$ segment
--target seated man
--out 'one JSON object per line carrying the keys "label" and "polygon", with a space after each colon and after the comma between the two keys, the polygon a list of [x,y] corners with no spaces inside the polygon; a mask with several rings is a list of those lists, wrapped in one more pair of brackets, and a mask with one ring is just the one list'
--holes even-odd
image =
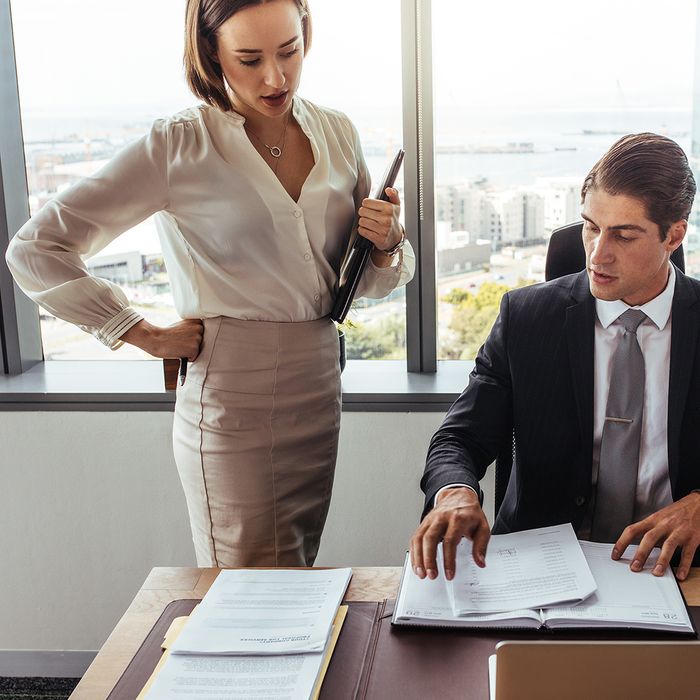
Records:
{"label": "seated man", "polygon": [[677,577],[685,580],[700,540],[700,471],[700,282],[678,271],[668,259],[684,240],[696,186],[684,152],[674,141],[648,133],[622,137],[591,170],[582,187],[583,238],[587,268],[577,274],[508,292],[502,300],[499,316],[479,354],[468,384],[431,441],[421,486],[427,498],[423,518],[410,543],[412,565],[418,577],[437,577],[436,546],[442,540],[446,578],[454,577],[456,546],[463,536],[472,540],[473,559],[484,567],[490,528],[481,507],[480,479],[503,446],[513,444],[514,459],[510,479],[492,530],[495,534],[571,522],[580,539],[614,543],[612,559],[619,559],[631,542],[641,542],[631,570],[641,571],[653,546],[663,547],[653,574],[663,575],[677,547],[682,547]]}

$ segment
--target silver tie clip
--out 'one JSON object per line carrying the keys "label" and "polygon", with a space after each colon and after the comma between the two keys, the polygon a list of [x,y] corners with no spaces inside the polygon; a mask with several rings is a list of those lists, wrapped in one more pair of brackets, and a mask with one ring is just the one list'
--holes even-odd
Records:
{"label": "silver tie clip", "polygon": [[629,424],[633,423],[633,419],[622,418],[618,417],[612,417],[606,416],[604,421],[607,421],[619,423],[624,423]]}

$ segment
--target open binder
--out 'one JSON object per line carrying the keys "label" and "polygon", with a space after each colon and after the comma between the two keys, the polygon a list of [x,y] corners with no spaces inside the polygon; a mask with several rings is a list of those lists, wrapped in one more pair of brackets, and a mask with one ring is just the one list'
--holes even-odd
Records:
{"label": "open binder", "polygon": [[[333,321],[342,323],[346,317],[356,293],[360,280],[365,269],[370,255],[374,247],[371,241],[356,233],[351,238],[340,271],[337,295],[330,316]],[[403,162],[404,150],[399,149],[386,171],[376,192],[374,198],[379,200],[388,201],[385,189],[393,185]]]}

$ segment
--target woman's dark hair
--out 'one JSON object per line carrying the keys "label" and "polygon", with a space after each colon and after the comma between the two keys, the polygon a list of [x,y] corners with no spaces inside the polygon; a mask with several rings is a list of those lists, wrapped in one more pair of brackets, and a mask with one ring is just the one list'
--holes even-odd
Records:
{"label": "woman's dark hair", "polygon": [[[216,60],[216,34],[220,27],[233,15],[244,8],[278,0],[187,0],[186,11],[184,64],[186,81],[194,94],[208,104],[226,112],[232,109],[220,64]],[[307,0],[291,0],[297,7],[301,18],[304,43],[304,54],[308,51],[311,41],[311,18]]]}
{"label": "woman's dark hair", "polygon": [[581,194],[582,203],[589,190],[597,188],[611,195],[621,194],[638,199],[645,204],[648,218],[659,226],[662,240],[666,238],[670,226],[675,222],[689,217],[696,191],[696,184],[685,153],[674,140],[652,133],[641,133],[626,136],[618,140],[593,167],[583,183]]}

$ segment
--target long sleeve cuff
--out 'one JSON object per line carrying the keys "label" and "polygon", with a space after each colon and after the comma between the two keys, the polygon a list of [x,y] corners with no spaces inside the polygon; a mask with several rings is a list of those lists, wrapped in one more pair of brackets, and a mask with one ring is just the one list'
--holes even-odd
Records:
{"label": "long sleeve cuff", "polygon": [[476,494],[478,498],[479,496],[478,492],[471,486],[467,484],[463,483],[453,483],[442,487],[437,491],[433,500],[433,507],[437,506],[438,499],[441,493],[447,489],[452,488],[459,487],[463,487],[471,489]]}
{"label": "long sleeve cuff", "polygon": [[130,306],[122,310],[99,329],[90,329],[90,331],[95,337],[112,350],[116,350],[124,344],[119,338],[131,328],[144,318]]}
{"label": "long sleeve cuff", "polygon": [[404,285],[412,279],[415,271],[415,255],[409,243],[406,243],[390,266],[384,267],[377,267],[370,258],[357,290],[356,297],[377,298],[384,298],[395,289]]}

